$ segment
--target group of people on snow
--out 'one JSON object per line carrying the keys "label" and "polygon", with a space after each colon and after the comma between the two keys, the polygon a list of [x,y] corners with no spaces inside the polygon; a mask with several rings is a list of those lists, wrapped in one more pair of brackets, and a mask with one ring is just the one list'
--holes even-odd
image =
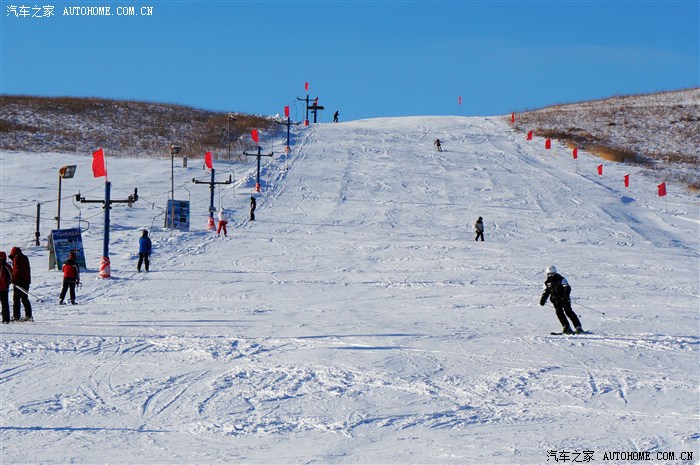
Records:
{"label": "group of people on snow", "polygon": [[[19,247],[13,247],[9,256],[12,263],[8,262],[6,252],[0,251],[0,303],[2,307],[2,323],[6,324],[12,321],[33,321],[31,304],[28,291],[31,281],[31,271],[29,261]],[[562,326],[562,334],[583,333],[582,325],[576,313],[572,310],[570,296],[571,288],[567,280],[558,273],[555,266],[549,266],[546,270],[546,278],[543,292],[540,298],[540,305],[544,306],[549,299],[555,309],[555,313]],[[62,287],[58,303],[63,305],[68,294],[71,304],[76,305],[76,286],[80,286],[80,267],[76,259],[76,251],[71,251],[62,266],[63,278]],[[152,250],[152,243],[145,229],[139,239],[137,271],[141,273],[142,265],[148,273],[150,266],[150,257]],[[218,214],[218,223],[217,236],[223,232],[227,237],[228,217],[222,205]],[[475,241],[484,241],[484,226],[483,217],[479,216],[474,225]],[[250,201],[250,221],[255,221],[256,199],[252,195]],[[9,291],[11,283],[13,287],[12,319],[10,314]],[[438,150],[442,151],[440,140],[436,139],[435,144]],[[21,306],[25,308],[25,317],[21,317]]]}
{"label": "group of people on snow", "polygon": [[[549,266],[546,270],[546,279],[544,285],[544,290],[540,299],[540,305],[544,306],[548,298],[554,306],[556,315],[562,326],[562,333],[566,334],[583,333],[582,325],[578,317],[571,307],[571,302],[570,298],[571,288],[567,280],[558,273],[555,266]],[[475,241],[479,240],[484,241],[484,229],[483,218],[479,217],[475,223],[474,227],[476,234]],[[570,319],[571,325],[569,323]]]}
{"label": "group of people on snow", "polygon": [[[4,251],[0,251],[0,303],[2,314],[2,323],[7,325],[11,321],[33,321],[31,305],[28,294],[28,290],[31,283],[31,272],[29,260],[19,247],[13,247],[10,252],[9,257],[12,263],[8,263],[8,256]],[[12,319],[10,314],[9,295],[10,284],[13,284],[13,294]],[[24,306],[25,311],[25,315],[22,319],[21,312],[21,306]]]}
{"label": "group of people on snow", "polygon": [[[225,210],[223,206],[221,206],[217,217],[218,219],[217,236],[220,236],[222,231],[227,238],[227,231],[228,217]],[[257,202],[255,197],[251,195],[250,200],[250,221],[255,221],[255,211],[257,207]]]}

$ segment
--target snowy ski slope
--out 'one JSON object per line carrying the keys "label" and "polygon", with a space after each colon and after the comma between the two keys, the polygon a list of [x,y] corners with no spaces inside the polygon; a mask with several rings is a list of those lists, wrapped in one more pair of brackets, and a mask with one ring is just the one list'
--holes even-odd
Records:
{"label": "snowy ski slope", "polygon": [[[214,162],[219,180],[233,173],[237,183],[217,189],[215,206],[224,205],[233,218],[227,239],[205,231],[209,188],[192,184],[192,178],[209,179],[199,160],[175,169],[176,197],[192,201],[192,231],[185,233],[164,230],[162,213],[170,188],[170,160],[106,158],[114,198],[123,198],[138,187],[141,198],[132,208],[116,204],[112,211],[111,280],[96,278],[102,247],[102,208],[96,204],[70,204],[75,192],[99,200],[105,179],[92,177],[89,156],[2,153],[0,250],[21,246],[32,262],[34,305],[35,322],[3,325],[0,334],[0,463],[349,463],[542,464],[568,454],[588,452],[600,464],[608,452],[649,451],[657,463],[678,463],[682,453],[692,452],[698,463],[700,406],[698,398],[700,203],[698,197],[670,184],[668,198],[657,198],[656,180],[631,167],[605,162],[603,177],[595,171],[602,160],[558,146],[545,152],[543,140],[527,141],[500,118],[416,117],[317,125],[302,131],[287,163],[279,154],[265,162],[256,223],[246,222],[255,166]],[[47,250],[32,245],[35,204],[42,201],[43,236],[53,225],[58,167],[78,163],[77,177],[63,182],[62,226],[75,227],[81,217],[88,264],[76,306],[57,306],[61,273],[48,270]],[[573,337],[550,336],[560,329],[551,305],[538,306],[545,268],[553,263],[572,283],[574,308],[591,334]],[[151,228],[154,250],[151,273],[135,274],[139,228]],[[486,242],[474,243],[472,225],[478,216],[484,217]],[[442,140],[445,152],[434,151],[434,138]],[[630,173],[631,187],[623,187],[623,175]]]}

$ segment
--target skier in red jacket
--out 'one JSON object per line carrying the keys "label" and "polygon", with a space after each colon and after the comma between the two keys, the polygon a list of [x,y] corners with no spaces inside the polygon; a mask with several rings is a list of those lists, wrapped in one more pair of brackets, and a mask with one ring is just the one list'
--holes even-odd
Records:
{"label": "skier in red jacket", "polygon": [[[28,295],[28,290],[31,283],[31,271],[28,257],[24,255],[19,247],[13,247],[10,253],[9,257],[12,261],[13,269],[12,279],[13,285],[13,319],[16,321],[33,321],[31,305]],[[21,307],[23,304],[25,311],[25,318],[21,320]]]}
{"label": "skier in red jacket", "polygon": [[80,273],[79,266],[76,260],[76,256],[75,252],[70,252],[69,257],[64,263],[62,268],[64,276],[62,290],[60,296],[59,304],[63,305],[65,296],[68,291],[70,291],[71,304],[75,305],[75,286],[80,283]]}

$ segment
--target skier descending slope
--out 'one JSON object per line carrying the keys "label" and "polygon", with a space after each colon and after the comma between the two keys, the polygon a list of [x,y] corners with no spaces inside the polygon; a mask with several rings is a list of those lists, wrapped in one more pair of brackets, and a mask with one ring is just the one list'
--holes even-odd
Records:
{"label": "skier descending slope", "polygon": [[571,321],[577,333],[584,333],[579,319],[571,307],[570,294],[571,288],[566,278],[558,274],[555,266],[549,266],[546,270],[547,277],[544,285],[544,289],[540,301],[540,305],[544,306],[548,298],[549,298],[555,308],[557,317],[562,325],[562,334],[574,334],[567,318]]}

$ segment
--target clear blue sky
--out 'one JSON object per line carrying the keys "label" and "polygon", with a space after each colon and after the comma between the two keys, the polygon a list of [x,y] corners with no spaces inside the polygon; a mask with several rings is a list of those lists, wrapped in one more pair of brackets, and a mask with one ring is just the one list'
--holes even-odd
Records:
{"label": "clear blue sky", "polygon": [[[305,96],[304,83],[309,81],[311,98],[318,96],[326,108],[321,121],[331,121],[333,111],[340,110],[342,120],[387,116],[424,115],[497,115],[559,103],[601,98],[613,95],[654,92],[700,86],[700,1],[378,1],[181,1],[143,0],[139,2],[87,1],[2,1],[0,93],[51,96],[89,96],[171,103],[219,111],[236,111],[266,115],[282,113],[285,105],[292,105],[292,115],[300,119],[303,108],[295,99]],[[110,7],[111,16],[64,16],[64,7]],[[117,8],[133,6],[136,16],[117,15]],[[45,6],[53,6],[53,17],[32,17],[46,13]],[[15,16],[23,5],[28,6],[28,17]],[[150,7],[153,15],[140,15],[142,7]]]}

